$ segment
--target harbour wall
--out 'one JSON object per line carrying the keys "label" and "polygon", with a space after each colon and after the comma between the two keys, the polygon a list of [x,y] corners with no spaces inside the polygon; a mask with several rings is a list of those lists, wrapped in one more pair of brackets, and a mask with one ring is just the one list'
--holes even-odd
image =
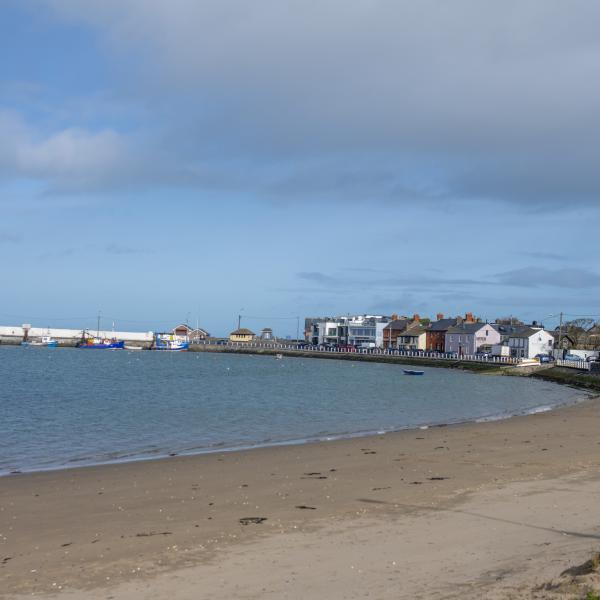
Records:
{"label": "harbour wall", "polygon": [[22,326],[0,326],[0,344],[18,345],[27,338],[29,340],[38,340],[45,336],[48,336],[55,340],[62,346],[74,346],[84,337],[95,336],[108,339],[115,338],[137,346],[148,347],[152,345],[154,337],[154,332],[130,332],[106,330],[74,329],[35,327],[25,328]]}

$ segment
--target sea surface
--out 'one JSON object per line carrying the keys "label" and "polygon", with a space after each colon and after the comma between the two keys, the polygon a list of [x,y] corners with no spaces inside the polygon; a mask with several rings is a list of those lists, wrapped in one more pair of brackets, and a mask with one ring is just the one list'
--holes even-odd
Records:
{"label": "sea surface", "polygon": [[0,474],[158,457],[173,453],[187,454],[346,437],[432,425],[501,418],[545,410],[575,401],[582,393],[565,387],[530,379],[472,374],[453,370],[426,368],[424,377],[405,376],[400,365],[314,359],[203,353],[174,353],[8,347],[0,345]]}

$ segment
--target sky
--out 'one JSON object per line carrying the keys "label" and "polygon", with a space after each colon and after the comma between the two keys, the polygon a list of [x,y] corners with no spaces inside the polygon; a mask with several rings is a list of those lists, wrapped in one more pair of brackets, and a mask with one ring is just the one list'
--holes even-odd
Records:
{"label": "sky", "polygon": [[600,4],[594,0],[453,0],[256,0],[0,0],[0,323],[92,327],[100,311],[104,324],[132,330],[165,330],[185,320],[216,335],[226,334],[241,322],[255,331],[270,325],[278,335],[296,335],[296,317],[354,313],[423,315],[473,313],[487,320],[510,315],[555,326],[558,314],[600,316],[599,230],[600,226]]}

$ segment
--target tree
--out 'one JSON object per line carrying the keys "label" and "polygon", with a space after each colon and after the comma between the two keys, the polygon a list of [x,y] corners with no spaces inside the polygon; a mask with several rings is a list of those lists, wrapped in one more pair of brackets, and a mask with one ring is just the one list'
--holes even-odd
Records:
{"label": "tree", "polygon": [[595,324],[594,320],[589,318],[579,318],[567,322],[563,324],[562,333],[568,335],[573,340],[575,348],[584,348],[589,344],[590,332]]}

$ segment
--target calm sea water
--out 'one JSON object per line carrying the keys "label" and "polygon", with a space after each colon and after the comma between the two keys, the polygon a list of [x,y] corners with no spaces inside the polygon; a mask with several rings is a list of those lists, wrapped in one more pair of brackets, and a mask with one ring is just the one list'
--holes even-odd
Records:
{"label": "calm sea water", "polygon": [[528,379],[477,375],[450,370],[429,368],[423,377],[404,376],[401,366],[329,360],[198,353],[167,353],[7,347],[0,347],[0,473],[73,466],[153,457],[173,453],[191,453],[358,435],[427,425],[497,418],[545,409],[574,400],[578,392],[556,385]]}

